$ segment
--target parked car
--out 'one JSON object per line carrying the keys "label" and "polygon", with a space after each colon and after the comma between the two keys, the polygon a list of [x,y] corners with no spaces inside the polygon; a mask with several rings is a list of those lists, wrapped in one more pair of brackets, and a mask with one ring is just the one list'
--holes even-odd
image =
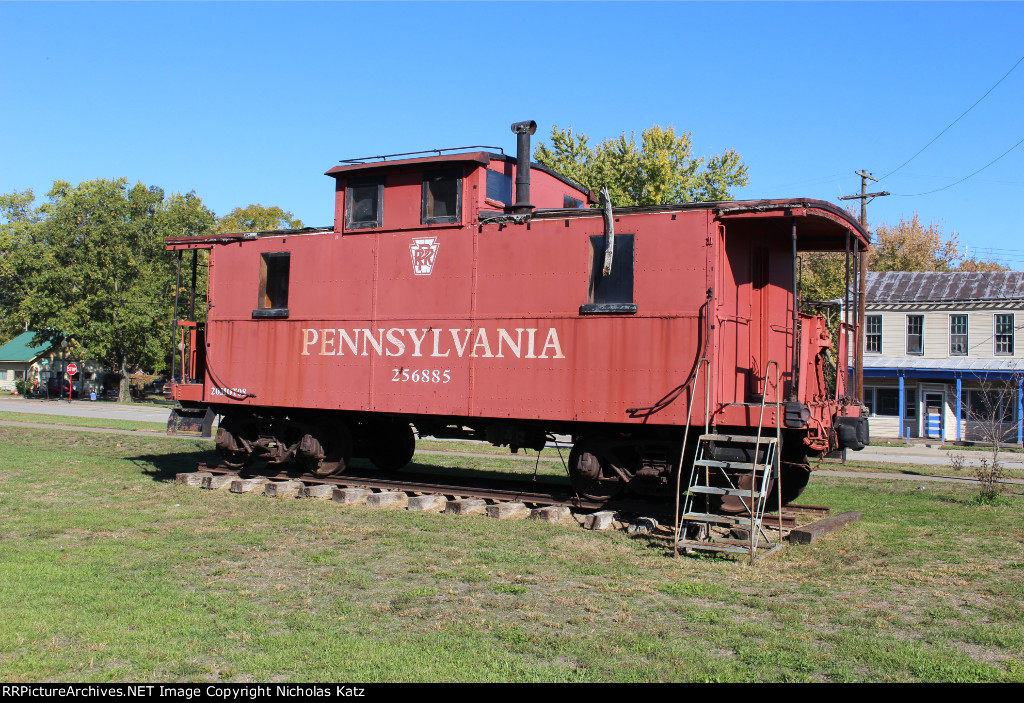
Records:
{"label": "parked car", "polygon": [[73,398],[79,396],[78,383],[71,389],[71,383],[68,379],[64,378],[60,375],[52,375],[47,383],[47,392],[50,397],[67,397],[70,391]]}

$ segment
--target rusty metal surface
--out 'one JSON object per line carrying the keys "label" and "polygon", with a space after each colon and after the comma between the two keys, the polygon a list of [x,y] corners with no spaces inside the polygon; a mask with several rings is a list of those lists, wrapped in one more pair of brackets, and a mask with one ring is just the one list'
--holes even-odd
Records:
{"label": "rusty metal surface", "polygon": [[[829,443],[828,424],[836,413],[821,371],[826,337],[805,318],[806,335],[793,330],[793,228],[799,248],[843,249],[851,237],[867,241],[861,226],[832,204],[805,199],[745,201],[615,209],[615,231],[633,238],[632,256],[616,256],[614,271],[633,274],[609,309],[580,315],[593,300],[600,273],[592,240],[605,233],[599,210],[543,209],[514,223],[486,221],[480,214],[497,206],[486,197],[487,174],[515,175],[511,160],[479,153],[335,167],[336,228],[220,236],[206,241],[171,239],[167,247],[209,246],[209,310],[201,387],[175,386],[175,398],[212,405],[219,413],[282,417],[341,411],[335,416],[358,425],[380,412],[415,424],[466,425],[478,432],[496,422],[531,422],[535,432],[669,432],[688,422],[690,399],[710,396],[714,422],[754,427],[747,406],[790,396],[809,406],[810,442]],[[345,230],[346,180],[367,168],[380,169],[384,192],[380,226]],[[459,168],[457,212],[446,213],[444,226],[421,218],[426,168]],[[291,279],[286,300],[267,317],[259,272],[266,257],[287,254]],[[562,204],[566,193],[581,194],[540,168],[534,172],[529,199],[539,208]],[[700,357],[710,359],[712,380],[686,387]],[[782,383],[768,384],[765,369],[779,363]]]}
{"label": "rusty metal surface", "polygon": [[867,274],[866,300],[868,304],[889,304],[903,302],[923,303],[928,302],[944,302],[1024,300],[1024,272],[1018,271],[998,272],[876,272]]}

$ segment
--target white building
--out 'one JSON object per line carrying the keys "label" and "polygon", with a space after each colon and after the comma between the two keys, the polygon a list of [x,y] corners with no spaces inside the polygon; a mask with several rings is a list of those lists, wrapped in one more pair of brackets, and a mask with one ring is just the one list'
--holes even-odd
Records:
{"label": "white building", "polygon": [[947,440],[985,439],[980,417],[999,415],[1005,440],[1021,443],[1024,396],[1021,385],[1024,369],[1024,272],[883,272],[867,274],[864,338],[864,370],[865,402],[871,410],[870,423],[872,438],[903,437],[925,437]]}

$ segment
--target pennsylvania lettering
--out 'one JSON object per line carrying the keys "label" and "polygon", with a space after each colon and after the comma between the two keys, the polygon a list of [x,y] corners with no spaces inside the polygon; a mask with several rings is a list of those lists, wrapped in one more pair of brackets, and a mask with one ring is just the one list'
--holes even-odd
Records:
{"label": "pennsylvania lettering", "polygon": [[361,328],[344,329],[326,328],[302,328],[301,355],[334,356],[376,356],[399,357],[407,355],[414,357],[499,358],[512,357],[526,359],[565,359],[556,328],[550,326],[545,333],[538,328],[491,329],[481,328],[442,329],[438,328],[379,328],[375,329]]}

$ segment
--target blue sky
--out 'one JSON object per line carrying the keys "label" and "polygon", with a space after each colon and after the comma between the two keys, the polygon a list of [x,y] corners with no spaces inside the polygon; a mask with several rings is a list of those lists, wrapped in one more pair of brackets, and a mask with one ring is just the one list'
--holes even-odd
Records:
{"label": "blue sky", "polygon": [[[32,188],[40,198],[53,181],[124,177],[174,191],[195,190],[219,215],[253,202],[283,206],[309,225],[331,225],[333,181],[322,174],[341,158],[465,145],[494,145],[514,154],[513,120],[535,119],[544,138],[553,124],[586,132],[594,141],[657,124],[691,132],[698,155],[734,147],[750,167],[750,185],[735,194],[741,198],[806,196],[829,200],[859,191],[858,169],[883,176],[903,163],[973,104],[1024,56],[1024,3],[542,3],[246,3],[42,3],[0,2],[0,192]],[[1024,66],[1022,62],[988,96],[913,161],[871,188],[894,193],[869,204],[871,224],[894,223],[914,213],[959,234],[960,245],[994,249],[1005,263],[1024,269],[1020,204],[1024,201],[1024,144],[963,184],[926,196],[984,166],[1024,138]]]}

